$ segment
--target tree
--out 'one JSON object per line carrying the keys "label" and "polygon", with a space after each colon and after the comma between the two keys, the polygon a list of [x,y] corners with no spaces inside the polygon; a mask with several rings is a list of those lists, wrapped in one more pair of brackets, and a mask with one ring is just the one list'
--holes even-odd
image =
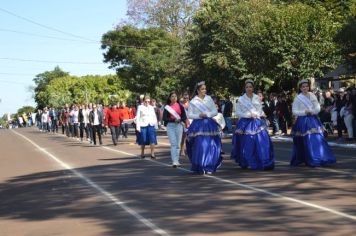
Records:
{"label": "tree", "polygon": [[129,18],[129,24],[140,27],[158,27],[167,31],[171,33],[175,36],[184,36],[187,29],[191,24],[193,15],[199,7],[200,0],[148,0],[144,1],[140,0],[127,0],[128,9],[127,14]]}
{"label": "tree", "polygon": [[343,55],[344,53],[345,61],[350,64],[351,64],[354,69],[355,73],[356,71],[356,39],[355,34],[356,36],[356,1],[354,0],[354,4],[352,5],[350,9],[350,13],[348,18],[346,18],[345,22],[337,37],[337,41],[342,49]]}
{"label": "tree", "polygon": [[[105,33],[102,38],[102,49],[105,50],[104,54],[104,62],[110,63],[109,68],[115,69],[119,77],[123,78],[122,82],[125,88],[131,91],[141,93],[148,93],[154,96],[158,96],[168,91],[161,91],[161,87],[169,85],[168,90],[178,87],[178,82],[175,71],[177,60],[179,54],[179,44],[177,38],[163,30],[158,28],[138,29],[131,26],[125,26],[119,29]],[[128,48],[122,45],[130,45]]]}
{"label": "tree", "polygon": [[319,77],[329,68],[335,67],[340,60],[340,56],[337,45],[334,41],[335,36],[339,29],[339,25],[335,25],[332,18],[323,7],[312,7],[303,3],[283,4],[273,4],[267,0],[236,1],[230,0],[206,0],[195,18],[191,35],[186,44],[189,48],[188,55],[197,68],[195,74],[203,79],[207,77],[213,89],[218,91],[225,85],[233,94],[238,94],[243,90],[239,81],[249,78],[253,78],[261,89],[268,89],[272,86],[276,89],[289,89],[295,86],[299,78],[314,77]]}
{"label": "tree", "polygon": [[107,105],[111,102],[110,98],[113,94],[119,100],[126,100],[130,97],[131,93],[123,88],[121,81],[121,79],[114,75],[98,76],[89,75],[84,77],[69,76],[56,78],[50,81],[44,93],[48,100],[53,106],[58,108],[62,107],[66,104],[72,104],[70,103],[80,104],[84,104],[92,102],[102,102]]}
{"label": "tree", "polygon": [[20,116],[25,113],[26,114],[35,112],[36,110],[34,107],[30,106],[24,106],[20,108],[19,108],[17,112],[18,115]]}
{"label": "tree", "polygon": [[40,74],[36,75],[36,77],[32,80],[35,82],[34,95],[35,100],[37,104],[38,108],[43,108],[49,104],[49,100],[46,93],[46,89],[51,80],[62,77],[69,76],[69,74],[70,73],[62,71],[58,66],[51,71],[46,71]]}

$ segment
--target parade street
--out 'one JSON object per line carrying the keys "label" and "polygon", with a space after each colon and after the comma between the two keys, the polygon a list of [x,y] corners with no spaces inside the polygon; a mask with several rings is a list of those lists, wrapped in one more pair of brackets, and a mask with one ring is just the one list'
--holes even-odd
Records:
{"label": "parade street", "polygon": [[118,146],[113,146],[109,134],[103,137],[104,145],[96,146],[57,134],[42,133],[32,127],[12,130],[0,130],[0,236],[29,235],[215,235],[356,235],[356,149],[352,149],[333,147],[338,163],[331,168],[290,167],[291,143],[274,141],[276,168],[271,171],[260,171],[242,170],[229,159],[231,138],[223,139],[225,152],[223,164],[214,175],[201,175],[193,174],[189,171],[190,165],[188,158],[181,158],[182,167],[175,169],[171,167],[168,139],[163,132],[158,138],[157,160],[139,159],[140,151],[135,143],[134,134],[130,134],[128,139],[120,139]]}

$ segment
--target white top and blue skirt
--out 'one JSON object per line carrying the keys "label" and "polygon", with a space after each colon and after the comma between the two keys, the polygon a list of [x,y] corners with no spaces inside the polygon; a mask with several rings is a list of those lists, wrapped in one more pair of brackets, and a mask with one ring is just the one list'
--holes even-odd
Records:
{"label": "white top and blue skirt", "polygon": [[[216,121],[212,118],[218,114],[218,113],[213,100],[209,95],[205,95],[204,100],[196,96],[190,101],[190,105],[188,111],[188,118],[193,120],[187,132],[187,139],[186,144],[188,156],[191,162],[191,169],[193,172],[202,174],[215,172],[220,165],[222,160],[221,153],[221,147],[222,147],[220,135],[220,128]],[[208,118],[201,118],[198,116],[202,113],[206,114]]]}
{"label": "white top and blue skirt", "polygon": [[153,106],[149,105],[147,106],[143,105],[139,105],[137,110],[136,117],[136,128],[139,133],[137,143],[142,146],[143,145],[153,145],[151,144],[157,145],[156,129],[158,128],[158,123],[155,111],[154,110]]}
{"label": "white top and blue skirt", "polygon": [[[298,118],[292,128],[293,144],[293,152],[290,164],[292,166],[297,166],[301,164],[305,164],[312,167],[322,166],[335,163],[336,159],[328,144],[324,138],[323,131],[323,127],[317,115],[320,111],[320,105],[316,97],[313,93],[309,92],[307,96],[300,94],[295,98],[292,107],[293,115]],[[313,114],[307,115],[304,111],[308,109]]]}
{"label": "white top and blue skirt", "polygon": [[[257,95],[254,93],[252,99],[245,94],[239,98],[236,108],[236,114],[239,118],[236,129],[233,136],[231,158],[235,160],[239,165],[243,169],[249,168],[255,170],[267,170],[274,169],[274,151],[272,142],[268,133],[268,126],[265,119],[261,117],[264,115],[262,108],[262,105]],[[257,117],[253,118],[251,113],[255,113]]]}

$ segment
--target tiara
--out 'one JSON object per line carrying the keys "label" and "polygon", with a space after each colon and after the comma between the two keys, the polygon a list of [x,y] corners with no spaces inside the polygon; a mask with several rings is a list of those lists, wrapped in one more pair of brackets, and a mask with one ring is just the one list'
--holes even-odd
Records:
{"label": "tiara", "polygon": [[198,82],[197,85],[198,86],[205,85],[205,81],[200,81],[202,82]]}
{"label": "tiara", "polygon": [[309,85],[309,80],[307,79],[303,79],[298,82],[298,86],[302,85],[300,84],[308,83]]}
{"label": "tiara", "polygon": [[245,86],[247,83],[251,83],[253,85],[254,84],[253,80],[249,79],[248,78],[245,82]]}

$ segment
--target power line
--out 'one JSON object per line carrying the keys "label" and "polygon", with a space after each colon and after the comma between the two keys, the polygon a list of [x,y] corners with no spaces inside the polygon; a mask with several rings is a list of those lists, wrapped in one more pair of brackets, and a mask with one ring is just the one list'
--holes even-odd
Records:
{"label": "power line", "polygon": [[2,80],[0,78],[0,83],[14,84],[19,85],[32,85],[29,83],[15,81],[3,80]]}
{"label": "power line", "polygon": [[77,35],[67,32],[63,31],[53,27],[45,25],[41,23],[39,23],[30,19],[16,14],[5,9],[1,8],[0,7],[0,11],[4,12],[8,14],[18,18],[36,25],[47,29],[50,30],[61,33],[65,35],[67,35],[72,37],[77,38],[88,41],[93,42],[98,42],[95,40],[87,38]]}
{"label": "power line", "polygon": [[[36,25],[53,31],[58,32],[71,37],[78,38],[87,42],[96,43],[101,44],[101,41],[99,41],[91,39],[81,36],[67,32],[63,31],[53,27],[42,24],[25,17],[21,16],[0,7],[0,11],[4,12],[8,14],[18,18]],[[172,48],[181,47],[180,45],[160,46],[141,46],[129,45],[121,44],[108,40],[110,41],[104,41],[105,44],[109,46],[113,46],[127,48],[145,49],[154,48]],[[55,38],[55,37],[48,36],[44,36],[44,37],[48,37]],[[29,33],[23,32],[21,32],[22,33],[28,34]],[[16,31],[12,30],[12,32],[16,32]],[[20,33],[19,31],[16,33]]]}
{"label": "power line", "polygon": [[29,76],[33,76],[33,74],[19,73],[10,73],[0,72],[0,75],[5,75],[16,76],[20,75]]}
{"label": "power line", "polygon": [[1,29],[0,27],[0,31],[7,32],[15,33],[20,34],[32,36],[46,38],[61,40],[75,42],[86,43],[91,44],[95,44],[99,43],[99,41],[95,42],[91,42],[80,40],[70,39],[66,38],[62,38],[58,37],[50,36],[35,34],[27,32],[13,30],[7,29]]}
{"label": "power line", "polygon": [[0,58],[0,60],[18,61],[21,62],[28,62],[45,63],[50,63],[67,64],[78,64],[95,65],[104,65],[104,63],[90,62],[83,62],[65,61],[60,61],[42,60],[27,59],[15,58],[11,58],[3,57],[5,58]]}

